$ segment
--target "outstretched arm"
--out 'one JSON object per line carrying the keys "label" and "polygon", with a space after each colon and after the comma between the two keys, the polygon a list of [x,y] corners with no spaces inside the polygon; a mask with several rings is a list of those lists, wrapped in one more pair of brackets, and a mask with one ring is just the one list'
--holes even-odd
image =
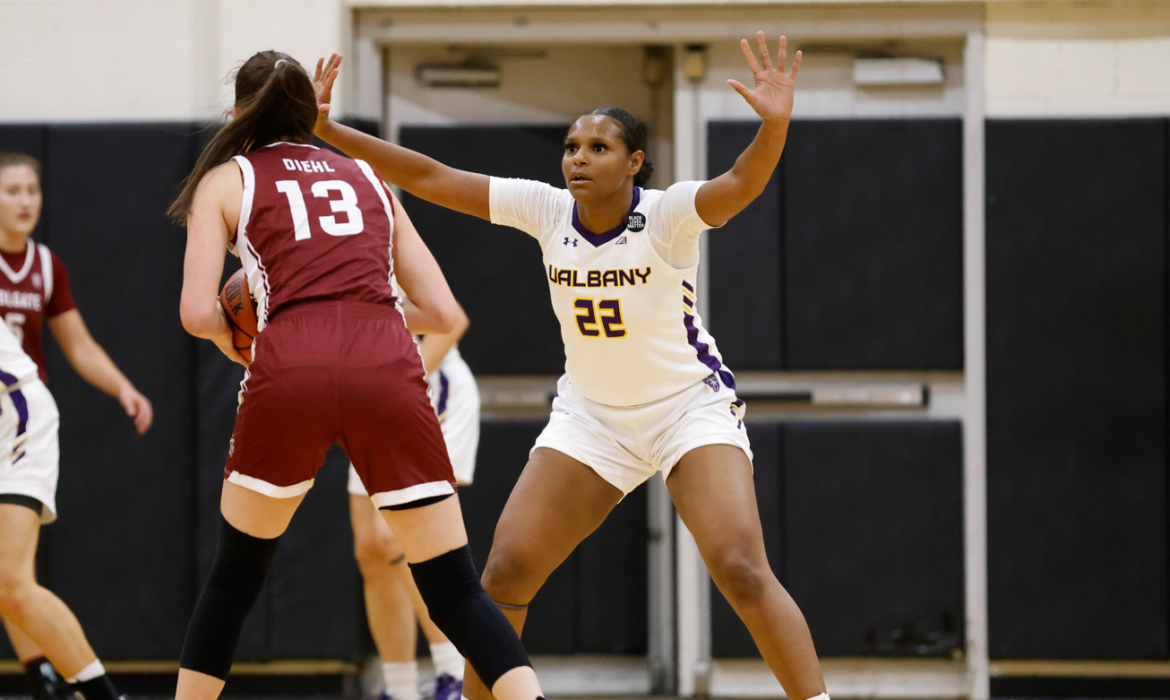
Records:
{"label": "outstretched arm", "polygon": [[92,385],[119,400],[127,414],[134,419],[138,434],[145,434],[152,422],[153,414],[151,402],[139,392],[118,368],[89,332],[78,310],[74,309],[58,315],[48,320],[49,327],[67,359],[80,376]]}
{"label": "outstretched arm", "polygon": [[712,226],[721,226],[745,208],[763,192],[779,162],[785,143],[792,110],[795,80],[802,60],[802,52],[797,51],[790,74],[786,73],[786,36],[779,37],[777,64],[774,68],[766,46],[765,34],[761,31],[757,35],[760,57],[758,62],[747,40],[741,40],[741,46],[754,77],[754,89],[750,90],[736,80],[728,80],[729,84],[742,96],[763,120],[755,138],[729,171],[707,182],[699,189],[695,199],[696,210],[703,221]]}
{"label": "outstretched arm", "polygon": [[316,136],[348,155],[368,162],[387,181],[420,198],[446,208],[490,220],[488,176],[455,169],[417,152],[389,143],[334,122],[328,119],[333,84],[338,74],[342,56],[334,53],[329,60],[319,59],[313,82],[316,90],[319,113],[314,132]]}

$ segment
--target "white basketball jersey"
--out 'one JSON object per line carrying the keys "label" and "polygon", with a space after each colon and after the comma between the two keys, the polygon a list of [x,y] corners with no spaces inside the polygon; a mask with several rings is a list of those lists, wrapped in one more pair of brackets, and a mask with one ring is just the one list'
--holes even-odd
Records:
{"label": "white basketball jersey", "polygon": [[537,182],[492,178],[490,192],[492,222],[522,229],[540,241],[553,307],[560,323],[566,356],[566,371],[575,390],[589,400],[612,406],[631,406],[652,402],[680,392],[714,374],[726,385],[734,389],[734,376],[726,369],[712,337],[705,330],[695,305],[697,264],[678,270],[662,258],[652,241],[669,241],[680,235],[694,236],[707,227],[694,210],[694,196],[702,182],[681,182],[664,191],[636,189],[630,229],[625,225],[600,235],[589,232],[577,220],[574,200],[568,191]]}
{"label": "white basketball jersey", "polygon": [[35,363],[23,349],[21,342],[6,323],[0,323],[0,383],[10,388],[38,376],[38,369]]}

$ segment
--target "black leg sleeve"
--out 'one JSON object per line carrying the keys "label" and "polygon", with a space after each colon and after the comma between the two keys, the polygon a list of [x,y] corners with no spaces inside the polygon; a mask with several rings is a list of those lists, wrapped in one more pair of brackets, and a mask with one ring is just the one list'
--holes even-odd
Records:
{"label": "black leg sleeve", "polygon": [[469,547],[465,546],[427,561],[410,565],[414,579],[432,620],[468,660],[488,689],[492,688],[501,676],[514,668],[531,665],[518,637],[508,621],[483,590],[473,564]]}
{"label": "black leg sleeve", "polygon": [[279,543],[280,538],[262,539],[250,536],[231,526],[221,515],[218,549],[207,581],[193,613],[186,635],[181,657],[181,668],[200,672],[221,679],[227,678],[246,616],[250,612],[264,585]]}

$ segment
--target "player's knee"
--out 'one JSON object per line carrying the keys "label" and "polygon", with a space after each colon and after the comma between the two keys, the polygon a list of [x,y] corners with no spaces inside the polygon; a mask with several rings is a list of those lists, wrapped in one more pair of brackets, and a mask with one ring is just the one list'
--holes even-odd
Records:
{"label": "player's knee", "polygon": [[733,606],[754,606],[763,599],[769,580],[773,575],[766,562],[761,561],[738,548],[731,548],[719,554],[711,569],[712,576],[721,591]]}
{"label": "player's knee", "polygon": [[5,616],[15,616],[36,585],[35,581],[32,577],[15,570],[9,570],[0,566],[0,612]]}
{"label": "player's knee", "polygon": [[531,556],[519,550],[505,547],[493,547],[481,578],[482,585],[489,596],[496,601],[516,605],[526,605],[535,593],[529,590],[533,588],[533,578],[537,575],[537,567]]}
{"label": "player's knee", "polygon": [[492,688],[498,679],[514,668],[531,665],[518,637],[501,612],[480,586],[468,545],[423,562],[410,564],[414,579],[433,621],[465,656],[487,687]]}
{"label": "player's knee", "polygon": [[388,574],[388,568],[391,562],[400,556],[402,550],[397,546],[393,537],[387,534],[375,532],[361,536],[355,536],[355,556],[364,579]]}

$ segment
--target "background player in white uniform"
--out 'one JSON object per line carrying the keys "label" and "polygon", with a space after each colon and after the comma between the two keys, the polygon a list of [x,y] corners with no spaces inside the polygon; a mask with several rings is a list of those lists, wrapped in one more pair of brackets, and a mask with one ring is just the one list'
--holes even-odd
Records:
{"label": "background player in white uniform", "polygon": [[6,324],[0,324],[0,447],[0,553],[0,612],[39,646],[50,661],[89,700],[115,700],[118,696],[88,642],[76,617],[58,597],[37,583],[33,572],[40,525],[56,520],[55,495],[58,471],[58,414],[55,402],[38,375],[37,366],[21,348],[20,342]]}
{"label": "background player in white uniform", "polygon": [[[420,624],[428,641],[436,675],[434,700],[460,700],[464,674],[464,659],[455,647],[430,619],[424,602],[405,563],[405,553],[372,503],[355,469],[350,465],[348,487],[356,557],[362,574],[368,622],[382,665],[385,688],[383,700],[419,700],[416,626]],[[435,408],[456,479],[460,486],[471,485],[479,436],[480,397],[473,374],[458,352],[457,344],[468,328],[469,321],[462,309],[455,330],[447,334],[426,334],[419,342],[432,404]],[[405,211],[399,207],[399,225],[410,224]],[[405,295],[398,289],[397,296],[406,303]]]}
{"label": "background player in white uniform", "polygon": [[[577,119],[566,137],[562,168],[568,191],[529,181],[509,181],[452,169],[422,155],[335,124],[318,122],[318,136],[352,156],[368,159],[388,181],[421,198],[452,209],[522,229],[540,241],[555,311],[560,321],[567,362],[549,424],[540,437],[497,525],[492,551],[482,578],[485,589],[518,628],[523,625],[527,605],[547,577],[631,489],[660,470],[681,518],[693,535],[714,581],[747,626],[762,655],[790,698],[804,700],[826,692],[806,620],[768,566],[752,479],[751,453],[742,424],[743,403],[735,397],[734,382],[695,311],[695,275],[699,258],[699,232],[722,225],[762,193],[781,157],[792,109],[795,77],[802,57],[797,52],[791,76],[785,73],[786,39],[780,38],[778,66],[773,69],[762,32],[757,35],[760,63],[746,40],[741,45],[755,79],[754,89],[728,81],[764,120],[758,134],[730,171],[708,182],[677,183],[664,192],[639,190],[649,174],[644,152],[645,128],[621,109],[604,108]],[[472,700],[489,700],[489,692],[469,674],[463,694]],[[325,70],[332,71],[340,57],[334,56]]]}
{"label": "background player in white uniform", "polygon": [[[68,361],[85,380],[119,400],[141,435],[152,423],[152,405],[118,369],[89,332],[73,300],[68,274],[60,260],[44,246],[29,239],[39,220],[43,201],[40,183],[40,163],[24,154],[0,154],[0,314],[21,348],[39,372],[39,389],[29,389],[30,399],[43,391],[48,396],[43,344],[43,325],[48,325]],[[0,474],[0,482],[10,485],[0,489],[0,501],[24,498],[36,500],[25,504],[41,513],[47,523],[56,517],[55,498],[58,457],[56,407],[50,396],[51,409],[33,410],[38,420],[53,415],[52,436],[26,446],[29,453],[19,463],[40,466],[35,476],[44,482],[34,490],[28,481],[33,473],[25,470],[17,487]],[[5,614],[5,626],[37,696],[71,694],[71,690],[63,686],[41,648]],[[47,501],[31,491],[47,495]]]}

